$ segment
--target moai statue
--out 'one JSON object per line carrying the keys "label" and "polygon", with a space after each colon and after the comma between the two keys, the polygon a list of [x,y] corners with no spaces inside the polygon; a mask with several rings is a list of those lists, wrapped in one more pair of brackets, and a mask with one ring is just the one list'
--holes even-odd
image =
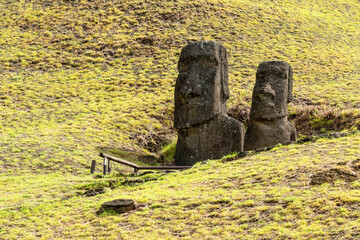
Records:
{"label": "moai statue", "polygon": [[179,74],[175,86],[175,114],[174,125],[178,132],[178,140],[176,149],[175,160],[175,165],[192,165],[201,160],[221,158],[223,156],[233,152],[242,152],[245,132],[243,124],[237,120],[227,116],[226,102],[229,97],[228,80],[228,70],[227,55],[225,47],[213,41],[200,41],[188,45],[182,49],[178,65]]}
{"label": "moai statue", "polygon": [[264,62],[259,65],[256,75],[256,82],[253,90],[251,111],[250,114],[250,125],[246,132],[244,147],[245,151],[258,149],[275,146],[279,143],[287,143],[292,141],[296,141],[296,128],[287,120],[287,105],[292,99],[292,68],[287,62],[281,61],[270,61],[268,62]]}

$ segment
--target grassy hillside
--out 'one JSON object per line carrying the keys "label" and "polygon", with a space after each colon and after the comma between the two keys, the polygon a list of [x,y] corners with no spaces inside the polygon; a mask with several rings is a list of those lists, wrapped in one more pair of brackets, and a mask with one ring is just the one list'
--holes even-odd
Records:
{"label": "grassy hillside", "polygon": [[[193,169],[167,174],[155,173],[137,177],[127,176],[97,179],[93,179],[89,176],[75,176],[70,174],[28,175],[17,177],[0,177],[0,239],[158,239],[358,239],[360,235],[360,187],[359,176],[355,177],[360,171],[360,133],[346,137],[330,139],[322,138],[315,142],[278,147],[267,152],[253,153],[239,160],[230,156],[221,160],[196,165]],[[136,200],[139,205],[137,210],[121,215],[108,212],[98,215],[96,213],[102,203],[119,198],[128,198]],[[106,193],[94,196],[88,194],[91,189]]]}
{"label": "grassy hillside", "polygon": [[191,42],[199,40],[215,40],[223,44],[229,52],[231,98],[227,104],[232,116],[241,118],[249,110],[256,69],[260,62],[270,60],[286,60],[294,67],[294,101],[289,108],[300,135],[355,128],[359,125],[360,96],[359,92],[360,66],[360,3],[355,0],[333,1],[249,1],[245,0],[209,1],[63,1],[40,1],[0,1],[0,81],[0,113],[1,173],[28,172],[45,172],[59,170],[66,172],[82,172],[91,159],[96,159],[100,148],[141,152],[146,154],[146,148],[154,151],[162,144],[174,138],[172,124],[174,83],[177,75],[176,64],[182,47]]}
{"label": "grassy hillside", "polygon": [[[360,164],[360,134],[355,133],[339,138],[320,137],[317,141],[275,147],[270,151],[251,153],[243,158],[233,155],[199,164],[188,170],[166,174],[161,172],[142,175],[130,175],[129,169],[117,167],[112,175],[102,178],[95,178],[89,175],[90,160],[100,160],[98,153],[103,150],[145,164],[156,164],[155,159],[139,160],[139,156],[159,154],[159,148],[177,138],[173,125],[173,94],[177,70],[177,62],[181,48],[191,42],[201,40],[215,40],[224,45],[229,53],[229,78],[231,96],[228,102],[229,115],[247,122],[256,70],[259,63],[270,60],[286,60],[294,69],[294,100],[289,106],[290,119],[296,126],[300,138],[314,134],[336,131],[355,131],[360,124],[360,2],[356,0],[281,0],[277,1],[259,0],[138,1],[63,0],[53,1],[0,0],[0,239],[238,239],[360,239]],[[117,198],[132,198],[139,204],[137,210],[123,215],[115,215],[111,213],[95,214],[102,203]]]}

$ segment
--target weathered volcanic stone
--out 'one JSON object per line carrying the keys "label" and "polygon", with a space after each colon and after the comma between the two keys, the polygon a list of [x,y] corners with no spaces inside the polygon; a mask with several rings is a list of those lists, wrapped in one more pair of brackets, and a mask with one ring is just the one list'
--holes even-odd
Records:
{"label": "weathered volcanic stone", "polygon": [[176,165],[181,165],[185,166],[192,165],[200,160],[221,158],[221,157],[233,152],[242,152],[243,148],[242,144],[244,137],[244,127],[236,120],[224,115],[218,115],[213,119],[203,124],[201,124],[195,127],[182,129],[178,131],[178,139],[175,158],[176,162]]}
{"label": "weathered volcanic stone", "polygon": [[235,151],[240,152],[243,150],[244,127],[242,123],[234,119],[227,116],[226,102],[229,97],[228,80],[228,66],[226,49],[218,43],[211,41],[200,41],[188,45],[182,49],[178,65],[179,74],[175,86],[175,112],[174,125],[178,130],[178,140],[175,161],[175,165],[192,165],[201,160],[218,158]]}
{"label": "weathered volcanic stone", "polygon": [[296,141],[296,128],[287,120],[287,105],[292,99],[292,69],[290,65],[283,61],[270,61],[268,62],[264,62],[259,65],[256,75],[256,82],[253,91],[251,112],[250,113],[250,125],[246,132],[244,147],[245,151],[259,149],[274,146],[279,143],[287,143],[292,141]]}
{"label": "weathered volcanic stone", "polygon": [[106,211],[109,211],[117,213],[124,213],[135,209],[136,207],[136,205],[134,201],[130,199],[117,199],[115,200],[103,203],[97,213],[99,214]]}

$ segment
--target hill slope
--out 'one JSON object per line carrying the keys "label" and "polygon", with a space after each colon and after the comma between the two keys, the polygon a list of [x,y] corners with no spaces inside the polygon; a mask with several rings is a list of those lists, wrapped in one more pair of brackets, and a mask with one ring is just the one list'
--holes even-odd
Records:
{"label": "hill slope", "polygon": [[[358,239],[360,222],[360,133],[346,137],[331,139],[323,138],[311,143],[282,146],[266,152],[255,153],[240,159],[228,157],[217,161],[209,161],[205,164],[198,164],[192,169],[167,174],[155,173],[136,177],[132,176],[112,178],[93,179],[89,176],[74,176],[69,174],[29,175],[0,177],[0,239],[35,239],[39,238],[72,239],[84,238],[93,239]],[[95,214],[102,202],[123,198],[136,200],[139,205],[137,210],[121,215],[108,212],[99,215]],[[92,196],[96,191],[103,194]]]}
{"label": "hill slope", "polygon": [[[120,167],[110,177],[94,178],[88,174],[90,160],[99,159],[98,151],[106,151],[136,160],[137,156],[156,152],[160,146],[172,140],[176,135],[172,125],[174,84],[177,75],[176,64],[181,48],[191,42],[201,40],[215,40],[223,44],[229,52],[229,70],[231,98],[228,103],[229,114],[234,117],[244,119],[251,103],[251,95],[257,65],[265,60],[287,60],[294,69],[294,101],[289,105],[290,118],[295,123],[300,137],[330,131],[353,131],[360,125],[360,2],[355,0],[311,1],[294,0],[268,1],[233,0],[165,1],[66,0],[60,1],[10,1],[0,0],[0,239],[72,239],[77,238],[104,239],[356,239],[360,237],[360,183],[360,134],[356,133],[340,138],[321,138],[314,142],[279,146],[269,151],[252,153],[242,158],[230,156],[200,164],[189,170],[167,174],[159,172],[142,175],[117,174]],[[140,205],[136,211],[121,215],[95,213],[102,203],[117,198],[132,198]]]}
{"label": "hill slope", "polygon": [[[59,170],[66,172],[82,172],[91,159],[95,159],[100,150],[115,149],[143,152],[152,144],[159,145],[173,138],[172,120],[174,83],[177,75],[176,64],[181,48],[190,42],[200,40],[215,40],[223,44],[229,52],[231,98],[228,103],[231,114],[236,118],[241,111],[249,108],[256,69],[260,62],[275,59],[288,61],[294,68],[294,100],[289,109],[301,135],[334,130],[353,129],[359,125],[360,33],[360,3],[355,0],[333,1],[254,1],[241,0],[217,1],[119,1],[39,1],[0,1],[0,72],[0,115],[1,173],[25,171],[45,172]],[[160,141],[153,136],[160,136]]]}

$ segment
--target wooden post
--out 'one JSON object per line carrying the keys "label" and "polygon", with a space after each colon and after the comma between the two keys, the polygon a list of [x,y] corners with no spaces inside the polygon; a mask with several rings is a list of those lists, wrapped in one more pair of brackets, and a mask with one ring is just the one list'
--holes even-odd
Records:
{"label": "wooden post", "polygon": [[103,175],[106,175],[107,167],[107,157],[104,157],[103,168]]}
{"label": "wooden post", "polygon": [[92,160],[91,167],[91,174],[94,174],[96,163],[96,161],[94,160]]}
{"label": "wooden post", "polygon": [[108,159],[108,171],[110,175],[111,172],[110,159]]}

